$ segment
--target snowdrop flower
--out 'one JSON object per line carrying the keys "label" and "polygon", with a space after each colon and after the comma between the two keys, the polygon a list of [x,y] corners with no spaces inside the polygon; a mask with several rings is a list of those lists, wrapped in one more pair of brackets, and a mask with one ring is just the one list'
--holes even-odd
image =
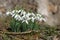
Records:
{"label": "snowdrop flower", "polygon": [[46,22],[46,20],[47,19],[43,18],[43,21]]}
{"label": "snowdrop flower", "polygon": [[9,12],[6,12],[7,17],[9,15],[10,15],[11,12],[7,11]]}
{"label": "snowdrop flower", "polygon": [[33,13],[30,14],[33,16],[35,16],[35,14]]}
{"label": "snowdrop flower", "polygon": [[23,19],[19,16],[21,15],[15,15],[14,19],[15,17],[15,19],[20,21],[21,20]]}
{"label": "snowdrop flower", "polygon": [[25,20],[23,21],[22,22],[22,23],[25,22],[28,24],[28,22],[29,21]]}
{"label": "snowdrop flower", "polygon": [[36,17],[41,17],[43,16],[39,14],[35,14],[38,16]]}
{"label": "snowdrop flower", "polygon": [[31,18],[30,19],[31,14],[26,14],[26,16],[25,14],[26,18],[30,20]]}
{"label": "snowdrop flower", "polygon": [[30,20],[32,18],[26,17],[28,16],[23,16],[22,19],[25,20]]}
{"label": "snowdrop flower", "polygon": [[27,17],[31,16],[31,13],[27,13],[26,16],[29,16]]}
{"label": "snowdrop flower", "polygon": [[26,15],[26,12],[22,10],[20,15],[22,16]]}
{"label": "snowdrop flower", "polygon": [[16,10],[16,13],[18,13],[18,10]]}
{"label": "snowdrop flower", "polygon": [[31,17],[31,21],[34,22],[35,18],[33,17]]}
{"label": "snowdrop flower", "polygon": [[40,17],[36,17],[36,20],[40,20]]}
{"label": "snowdrop flower", "polygon": [[19,10],[18,13],[22,11],[20,10]]}
{"label": "snowdrop flower", "polygon": [[11,15],[15,14],[11,12],[10,15]]}
{"label": "snowdrop flower", "polygon": [[13,17],[17,14],[12,14],[12,18]]}
{"label": "snowdrop flower", "polygon": [[26,15],[25,14],[22,18],[22,20],[23,18],[22,23],[25,22],[28,24],[28,22],[31,18]]}
{"label": "snowdrop flower", "polygon": [[28,19],[25,17],[21,18],[23,19],[22,22],[22,23],[25,22],[28,24]]}
{"label": "snowdrop flower", "polygon": [[24,20],[22,18],[22,17],[19,16],[18,21]]}
{"label": "snowdrop flower", "polygon": [[13,18],[16,14],[11,12],[10,14]]}
{"label": "snowdrop flower", "polygon": [[17,13],[21,12],[21,10],[13,10],[12,13]]}
{"label": "snowdrop flower", "polygon": [[40,21],[45,21],[43,22],[47,21],[43,18],[40,18],[39,22]]}
{"label": "snowdrop flower", "polygon": [[14,19],[15,18],[17,20],[19,16],[20,15],[15,15]]}
{"label": "snowdrop flower", "polygon": [[17,10],[13,10],[12,13],[15,13],[16,11]]}

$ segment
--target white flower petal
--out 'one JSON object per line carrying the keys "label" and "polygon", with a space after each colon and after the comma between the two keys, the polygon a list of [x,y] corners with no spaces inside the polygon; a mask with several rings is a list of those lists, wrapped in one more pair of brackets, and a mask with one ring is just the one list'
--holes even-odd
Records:
{"label": "white flower petal", "polygon": [[34,22],[35,18],[33,17],[32,16],[31,21]]}
{"label": "white flower petal", "polygon": [[13,10],[12,13],[15,13],[16,11],[17,10]]}
{"label": "white flower petal", "polygon": [[25,22],[28,24],[28,23],[27,19]]}
{"label": "white flower petal", "polygon": [[33,16],[35,16],[35,14],[33,13],[30,14]]}
{"label": "white flower petal", "polygon": [[6,12],[6,15],[10,15],[11,12]]}
{"label": "white flower petal", "polygon": [[14,14],[11,16],[14,17],[16,15]]}
{"label": "white flower petal", "polygon": [[20,10],[19,10],[18,13],[22,11]]}

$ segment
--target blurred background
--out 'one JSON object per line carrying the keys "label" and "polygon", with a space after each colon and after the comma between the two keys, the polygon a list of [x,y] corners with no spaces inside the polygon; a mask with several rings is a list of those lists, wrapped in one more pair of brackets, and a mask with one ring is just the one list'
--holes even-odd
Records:
{"label": "blurred background", "polygon": [[[30,32],[26,33],[22,33],[21,34],[19,33],[15,33],[17,34],[13,33],[10,34],[10,33],[3,34],[3,32],[8,32],[9,26],[10,28],[9,24],[12,18],[9,16],[8,17],[5,15],[7,11],[11,11],[17,9],[18,9],[18,10],[22,8],[26,11],[29,12],[27,11],[31,11],[35,13],[36,11],[37,13],[37,9],[38,5],[37,6],[38,3],[34,0],[0,0],[0,31],[3,31],[1,32],[0,33],[0,40],[4,39],[5,40],[60,40],[59,37],[60,39],[60,33],[59,35],[60,29],[57,29],[57,27],[50,27],[49,25],[45,25],[44,22],[44,20],[41,24],[38,20],[37,23],[38,21],[37,25],[39,23],[40,28],[39,26],[40,30],[39,32],[34,32],[28,33]],[[58,33],[58,34],[57,35],[57,33]],[[7,36],[7,34],[8,34],[8,35]]]}
{"label": "blurred background", "polygon": [[28,10],[36,11],[37,6],[37,2],[36,4],[35,0],[0,0],[0,11],[3,13],[5,13],[5,11],[9,11],[15,9],[15,7],[19,7],[20,9],[20,7],[26,9],[24,10],[30,11]]}

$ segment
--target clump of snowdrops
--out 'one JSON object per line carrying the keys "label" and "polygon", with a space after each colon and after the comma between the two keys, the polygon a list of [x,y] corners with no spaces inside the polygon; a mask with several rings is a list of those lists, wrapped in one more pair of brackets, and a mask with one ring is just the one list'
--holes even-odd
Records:
{"label": "clump of snowdrops", "polygon": [[46,21],[41,14],[37,13],[29,12],[27,12],[22,9],[18,10],[14,10],[9,12],[10,11],[6,12],[7,17],[8,16],[11,16],[12,18],[11,23],[10,21],[10,25],[11,31],[16,32],[21,32],[34,30],[39,30],[39,23],[38,25],[37,21],[42,21],[42,20]]}

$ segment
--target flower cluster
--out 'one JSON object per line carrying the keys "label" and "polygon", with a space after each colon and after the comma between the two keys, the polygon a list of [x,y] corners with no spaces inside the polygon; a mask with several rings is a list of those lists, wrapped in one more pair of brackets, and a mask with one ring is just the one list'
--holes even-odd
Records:
{"label": "flower cluster", "polygon": [[28,25],[28,21],[31,20],[33,23],[34,21],[35,20],[42,21],[42,20],[46,21],[42,16],[42,15],[38,13],[36,14],[35,15],[32,11],[32,13],[28,12],[25,11],[21,9],[22,10],[14,10],[10,12],[6,12],[6,15],[10,15],[15,19],[19,21],[22,21],[22,23],[26,22]]}

